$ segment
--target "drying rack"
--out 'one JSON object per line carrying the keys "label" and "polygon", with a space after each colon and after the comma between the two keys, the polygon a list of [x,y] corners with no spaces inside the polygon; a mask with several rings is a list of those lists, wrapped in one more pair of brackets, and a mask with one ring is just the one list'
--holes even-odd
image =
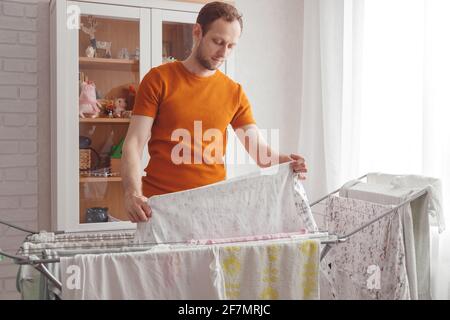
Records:
{"label": "drying rack", "polygon": [[[403,206],[427,194],[429,189],[425,188],[411,194],[408,198],[399,204],[391,207],[381,214],[370,221],[346,234],[342,235],[332,235],[320,233],[305,234],[305,239],[318,239],[323,247],[320,254],[320,262],[324,258],[333,246],[342,243],[347,242],[350,237],[375,223],[390,214],[397,212]],[[12,254],[4,252],[0,248],[0,255],[12,259],[16,265],[30,265],[43,274],[57,289],[62,290],[62,283],[52,274],[46,266],[46,264],[57,263],[61,262],[59,258],[36,258],[36,256],[25,254],[19,250],[17,254]],[[128,240],[126,247],[134,251],[145,251],[162,244],[150,243],[143,243],[138,244],[133,242],[134,234],[130,233],[126,238],[122,233],[120,238],[114,238],[114,234],[111,232],[109,240]],[[71,234],[63,231],[51,232],[57,237],[62,237],[61,242],[66,241],[87,241],[91,239],[98,239],[98,235],[82,234],[78,236],[73,236],[69,239],[63,236]],[[0,224],[28,233],[24,242],[32,242],[32,237],[41,233],[28,229],[0,220]],[[342,187],[309,204],[311,208],[335,194],[341,191]],[[101,249],[110,249],[115,253],[114,249],[121,248],[117,245],[104,245]],[[172,243],[164,243],[164,245],[169,245],[188,244],[185,242]],[[355,180],[354,184],[367,177],[367,174]],[[99,248],[93,247],[86,250],[86,253]],[[75,246],[68,249],[80,248]],[[107,250],[103,253],[108,253]]]}

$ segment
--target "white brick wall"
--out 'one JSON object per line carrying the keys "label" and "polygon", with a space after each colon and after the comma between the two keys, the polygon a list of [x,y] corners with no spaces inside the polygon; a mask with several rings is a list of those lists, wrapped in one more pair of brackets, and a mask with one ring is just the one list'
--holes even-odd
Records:
{"label": "white brick wall", "polygon": [[[0,219],[8,221],[32,229],[37,229],[38,213],[38,154],[39,150],[38,125],[39,78],[38,73],[38,25],[39,15],[38,5],[49,1],[41,0],[1,0],[0,5]],[[19,298],[16,288],[15,281],[17,266],[7,259],[0,262],[0,299],[15,299]],[[14,253],[24,238],[24,233],[0,225],[0,248]],[[48,24],[48,18],[41,22]]]}

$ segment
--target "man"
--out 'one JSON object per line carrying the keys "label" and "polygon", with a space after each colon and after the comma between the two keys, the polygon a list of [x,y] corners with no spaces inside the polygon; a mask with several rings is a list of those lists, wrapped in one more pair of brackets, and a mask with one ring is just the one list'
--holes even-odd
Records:
{"label": "man", "polygon": [[[125,193],[125,208],[131,222],[146,222],[151,216],[151,209],[146,202],[151,196],[191,189],[225,180],[225,168],[222,159],[226,144],[226,127],[231,124],[247,151],[260,167],[265,167],[294,160],[292,167],[294,171],[301,175],[307,171],[304,159],[298,155],[281,155],[272,150],[263,139],[256,125],[248,99],[240,86],[218,70],[236,46],[241,34],[243,26],[242,17],[232,5],[214,1],[204,6],[200,12],[193,30],[194,46],[191,54],[185,61],[169,63],[150,70],[141,83],[138,91],[131,121],[123,148],[122,167],[122,174]],[[140,163],[144,147],[148,140],[150,160],[146,169],[147,175],[141,178]],[[261,154],[269,155],[270,162],[262,160]],[[206,150],[211,151],[211,145],[216,147],[207,155]],[[180,143],[179,137],[185,137]]]}

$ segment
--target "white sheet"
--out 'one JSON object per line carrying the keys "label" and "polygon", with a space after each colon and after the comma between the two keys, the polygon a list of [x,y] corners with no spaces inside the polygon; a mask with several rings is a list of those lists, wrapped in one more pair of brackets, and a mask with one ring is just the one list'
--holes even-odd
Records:
{"label": "white sheet", "polygon": [[249,299],[253,300],[272,299],[318,299],[319,295],[318,279],[319,269],[319,240],[307,239],[289,239],[242,243],[229,245],[193,246],[176,246],[160,245],[147,252],[104,254],[86,254],[69,257],[61,257],[60,269],[62,284],[62,299],[69,300],[145,299],[174,300],[191,300],[204,299],[209,300],[232,299]]}
{"label": "white sheet", "polygon": [[149,204],[152,210],[152,217],[149,222],[138,224],[135,240],[140,243],[146,242],[157,243],[187,242],[202,239],[231,238],[302,231],[304,229],[311,232],[318,230],[314,220],[301,183],[296,181],[290,163],[262,170],[260,174],[254,174],[199,188],[165,195],[156,196],[149,199]]}
{"label": "white sheet", "polygon": [[216,261],[212,247],[202,247],[185,250],[181,249],[175,250],[159,250],[142,252],[93,255],[89,254],[77,255],[73,257],[61,257],[61,275],[63,287],[62,298],[68,300],[155,299],[166,300],[170,299],[181,300],[188,299],[192,300],[201,299],[220,299],[221,290],[217,290],[216,284],[213,278]]}
{"label": "white sheet", "polygon": [[[339,300],[348,299],[358,300],[375,299],[387,300],[410,299],[410,293],[407,274],[403,236],[402,220],[398,214],[391,214],[353,235],[346,242],[333,247],[321,263],[321,299],[335,299]],[[387,211],[392,207],[355,199],[331,196],[327,201],[327,216],[329,220],[329,231],[340,235],[344,235],[363,225]]]}

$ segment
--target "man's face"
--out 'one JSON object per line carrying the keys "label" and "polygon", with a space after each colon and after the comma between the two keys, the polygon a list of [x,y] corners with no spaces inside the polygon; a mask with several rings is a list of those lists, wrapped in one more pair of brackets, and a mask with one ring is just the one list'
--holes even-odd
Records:
{"label": "man's face", "polygon": [[212,23],[206,35],[200,35],[200,36],[196,52],[196,60],[205,68],[212,71],[217,70],[227,59],[230,54],[237,44],[241,33],[240,25],[238,21],[228,22],[223,19],[218,19]]}

